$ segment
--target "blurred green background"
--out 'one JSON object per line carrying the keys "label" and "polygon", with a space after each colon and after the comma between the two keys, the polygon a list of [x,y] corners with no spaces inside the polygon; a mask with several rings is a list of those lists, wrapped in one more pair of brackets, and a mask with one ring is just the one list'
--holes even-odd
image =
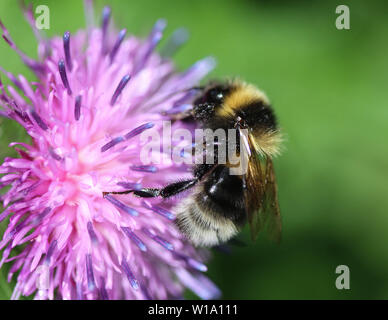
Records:
{"label": "blurred green background", "polygon": [[[138,1],[97,1],[97,11],[107,4],[112,6],[116,25],[127,28],[135,34],[146,35],[155,20],[161,17],[168,19],[168,34],[178,27],[186,26],[192,35],[190,41],[174,58],[180,68],[186,68],[197,59],[211,54],[217,58],[219,65],[211,77],[239,76],[263,89],[271,99],[287,138],[283,155],[276,160],[276,166],[283,223],[283,238],[280,245],[273,244],[261,236],[256,243],[251,243],[246,229],[240,238],[247,244],[243,247],[233,246],[229,255],[215,250],[207,273],[221,289],[226,299],[388,299],[388,151],[386,139],[388,135],[388,7],[385,1],[295,1],[255,1],[251,0],[229,1],[214,0],[186,1],[164,1],[146,0]],[[84,26],[83,6],[80,0],[36,0],[33,5],[47,4],[51,11],[51,28],[48,35],[61,34],[66,30],[74,31]],[[16,0],[0,0],[0,16],[21,48],[36,57],[36,43],[29,27],[23,18]],[[7,146],[9,142],[25,140],[24,134],[17,126],[2,119],[0,129],[0,158],[13,154]],[[13,72],[27,74],[32,81],[33,75],[22,65],[17,56],[4,42],[0,42],[0,65]],[[335,268],[343,263],[350,268],[350,290],[337,290],[335,286]],[[335,7],[340,4],[348,4],[350,9],[350,30],[337,30]],[[0,299],[9,299],[12,287],[5,280],[8,266],[0,270]]]}

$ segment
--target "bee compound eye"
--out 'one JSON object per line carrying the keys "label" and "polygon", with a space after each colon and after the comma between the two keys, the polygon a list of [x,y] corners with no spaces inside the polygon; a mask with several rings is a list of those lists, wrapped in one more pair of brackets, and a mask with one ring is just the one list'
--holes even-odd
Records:
{"label": "bee compound eye", "polygon": [[221,87],[217,87],[210,89],[207,94],[207,98],[208,102],[212,102],[217,103],[222,102],[222,101],[224,97],[224,93]]}

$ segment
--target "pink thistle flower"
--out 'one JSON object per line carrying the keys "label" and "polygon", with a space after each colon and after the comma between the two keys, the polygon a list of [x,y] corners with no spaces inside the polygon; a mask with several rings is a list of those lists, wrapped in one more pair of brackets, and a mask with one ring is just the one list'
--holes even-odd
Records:
{"label": "pink thistle flower", "polygon": [[[154,50],[161,38],[165,23],[161,20],[157,22],[148,38],[143,40],[132,36],[126,37],[126,31],[115,32],[110,29],[110,8],[104,8],[101,29],[90,25],[88,30],[72,35],[67,31],[62,38],[43,39],[35,28],[39,43],[39,62],[28,57],[16,46],[4,25],[0,22],[4,40],[19,54],[23,62],[36,73],[38,81],[29,83],[22,75],[17,77],[0,68],[15,85],[6,87],[0,82],[0,95],[1,115],[17,121],[32,139],[32,144],[10,143],[19,152],[20,158],[6,158],[0,168],[0,187],[11,186],[1,200],[5,209],[0,215],[0,222],[9,217],[9,222],[0,244],[0,249],[4,249],[0,265],[13,261],[9,274],[9,281],[17,273],[17,282],[12,298],[34,295],[38,299],[158,299],[181,298],[185,288],[189,288],[203,299],[217,298],[219,291],[202,272],[207,270],[204,261],[209,253],[196,249],[185,240],[172,222],[174,215],[171,209],[177,201],[162,202],[158,199],[146,200],[129,195],[103,195],[103,191],[118,191],[145,186],[160,187],[173,180],[191,175],[187,167],[171,163],[156,166],[140,164],[139,155],[142,143],[139,137],[144,130],[160,130],[169,110],[191,103],[193,95],[192,87],[213,68],[213,60],[208,58],[200,61],[183,73],[178,73],[169,57],[162,57]],[[173,52],[181,41],[182,31],[177,31],[164,52]],[[31,8],[26,13],[27,20],[35,27]],[[12,256],[13,249],[22,246],[20,255]],[[87,12],[91,17],[91,2],[86,0]],[[184,125],[178,121],[173,124],[173,129]]]}

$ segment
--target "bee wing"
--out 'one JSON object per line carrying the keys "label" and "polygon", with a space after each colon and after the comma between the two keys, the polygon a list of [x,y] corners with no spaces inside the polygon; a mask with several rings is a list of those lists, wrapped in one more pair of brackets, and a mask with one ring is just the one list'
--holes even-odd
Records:
{"label": "bee wing", "polygon": [[282,226],[281,221],[280,210],[278,200],[277,186],[276,181],[273,163],[271,158],[267,156],[266,161],[265,180],[265,184],[263,204],[263,211],[268,215],[267,222],[266,226],[269,234],[272,240],[279,242],[281,238],[281,230]]}
{"label": "bee wing", "polygon": [[254,148],[255,144],[251,141],[255,138],[248,134],[244,136],[248,143],[242,143],[243,146],[246,150],[248,160],[246,173],[243,178],[244,191],[246,210],[252,238],[254,241],[261,230],[266,230],[270,238],[276,242],[280,241],[281,231],[281,220],[277,192],[277,188],[274,171],[273,163],[270,157],[260,152]]}

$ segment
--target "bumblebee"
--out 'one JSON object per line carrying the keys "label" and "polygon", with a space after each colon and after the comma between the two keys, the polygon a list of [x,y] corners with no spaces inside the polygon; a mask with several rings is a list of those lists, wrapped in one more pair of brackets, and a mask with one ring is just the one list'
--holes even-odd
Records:
{"label": "bumblebee", "polygon": [[213,146],[215,150],[213,163],[195,164],[193,170],[193,178],[189,180],[174,182],[160,189],[145,188],[131,192],[140,197],[158,197],[167,198],[192,188],[192,193],[181,202],[175,210],[177,214],[176,224],[183,234],[196,246],[213,246],[227,241],[236,235],[248,221],[252,238],[255,240],[260,230],[266,229],[274,240],[280,240],[281,222],[273,163],[272,158],[280,152],[281,134],[272,108],[266,95],[254,86],[237,80],[226,82],[213,82],[202,88],[201,92],[194,102],[189,114],[180,118],[195,120],[199,128],[212,130],[223,129],[227,131],[234,128],[237,132],[238,138],[235,142],[235,148],[240,157],[241,161],[245,159],[248,169],[240,174],[231,174],[230,170],[234,165],[227,159],[225,163],[218,162],[217,151],[220,145],[228,146],[229,141],[216,141]]}

